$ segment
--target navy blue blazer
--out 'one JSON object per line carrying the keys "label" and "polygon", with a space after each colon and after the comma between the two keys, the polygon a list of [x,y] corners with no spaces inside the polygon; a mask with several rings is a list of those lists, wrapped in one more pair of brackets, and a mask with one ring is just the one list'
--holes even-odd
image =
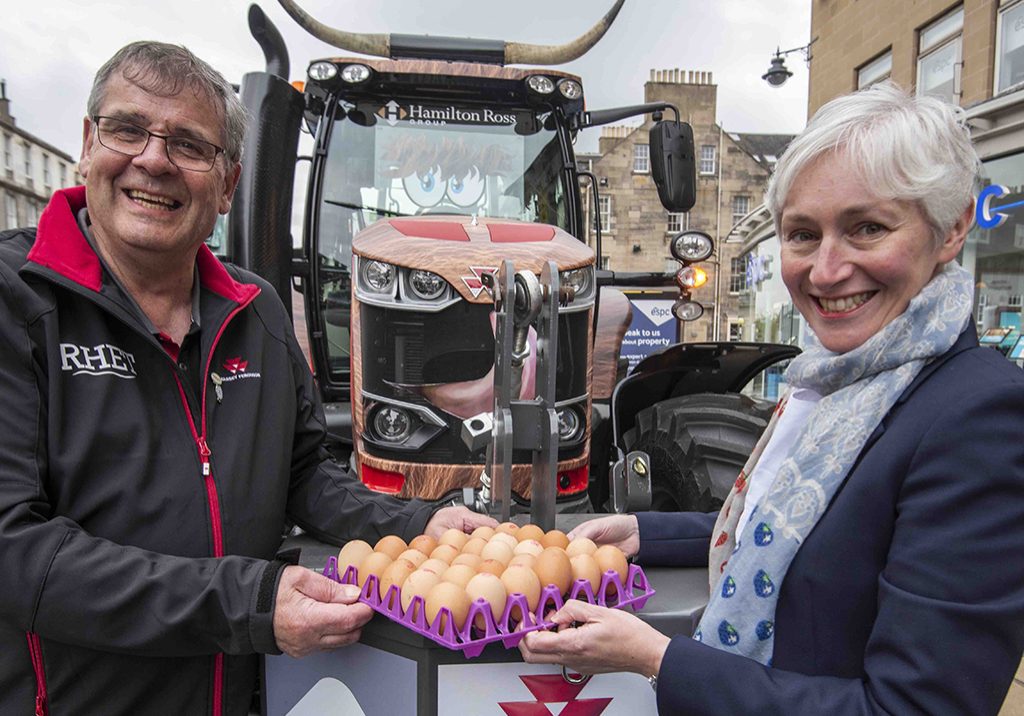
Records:
{"label": "navy blue blazer", "polygon": [[[972,324],[948,352],[928,365],[906,390],[873,434],[828,508],[797,553],[780,588],[775,624],[773,668],[679,635],[671,640],[660,670],[657,700],[660,714],[923,714],[940,715],[997,714],[1024,650],[1024,372],[991,349],[980,347]],[[715,514],[683,513],[638,514],[641,546],[638,560],[645,565],[705,566]]]}

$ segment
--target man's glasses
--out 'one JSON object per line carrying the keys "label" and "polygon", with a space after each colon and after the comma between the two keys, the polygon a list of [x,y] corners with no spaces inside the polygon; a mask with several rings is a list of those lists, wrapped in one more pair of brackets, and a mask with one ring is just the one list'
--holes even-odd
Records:
{"label": "man's glasses", "polygon": [[180,169],[199,172],[208,172],[213,168],[218,154],[223,153],[224,149],[206,141],[190,137],[162,135],[151,132],[140,126],[117,118],[104,116],[94,116],[93,120],[97,129],[97,136],[101,145],[115,152],[132,157],[142,154],[153,137],[164,140],[166,154],[169,161]]}

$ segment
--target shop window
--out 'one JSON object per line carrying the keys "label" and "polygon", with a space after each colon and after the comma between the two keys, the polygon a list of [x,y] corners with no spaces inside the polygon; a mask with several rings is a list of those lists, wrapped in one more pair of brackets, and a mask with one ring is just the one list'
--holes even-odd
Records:
{"label": "shop window", "polygon": [[634,144],[633,172],[645,174],[650,173],[650,164],[649,145],[645,144]]}
{"label": "shop window", "polygon": [[672,234],[676,234],[689,229],[688,224],[689,214],[684,212],[668,212],[667,219],[666,232]]}
{"label": "shop window", "polygon": [[745,216],[749,213],[749,209],[750,197],[745,195],[737,195],[732,197],[732,225],[736,224]]}
{"label": "shop window", "polygon": [[702,175],[713,175],[716,170],[716,147],[713,145],[702,145],[700,151],[699,173]]}
{"label": "shop window", "polygon": [[957,103],[960,96],[960,74],[962,51],[963,8],[959,7],[943,17],[922,29],[919,34],[919,42],[917,70],[917,94],[937,97],[951,103]]}
{"label": "shop window", "polygon": [[1010,4],[999,12],[997,23],[996,71],[996,81],[995,92],[997,93],[1024,82],[1024,1]]}
{"label": "shop window", "polygon": [[747,282],[746,261],[746,257],[736,257],[731,259],[730,264],[729,291],[732,293],[738,293],[747,289]]}
{"label": "shop window", "polygon": [[889,78],[891,74],[892,64],[892,55],[891,48],[882,55],[864,65],[857,70],[857,89],[863,89],[883,81]]}

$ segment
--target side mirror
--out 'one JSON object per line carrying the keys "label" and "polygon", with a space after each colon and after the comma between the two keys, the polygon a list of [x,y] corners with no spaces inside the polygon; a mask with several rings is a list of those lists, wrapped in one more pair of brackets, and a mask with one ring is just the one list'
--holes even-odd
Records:
{"label": "side mirror", "polygon": [[696,170],[693,133],[690,124],[673,121],[663,120],[657,122],[651,130],[649,134],[651,171],[662,205],[670,212],[687,212],[694,206],[696,198]]}

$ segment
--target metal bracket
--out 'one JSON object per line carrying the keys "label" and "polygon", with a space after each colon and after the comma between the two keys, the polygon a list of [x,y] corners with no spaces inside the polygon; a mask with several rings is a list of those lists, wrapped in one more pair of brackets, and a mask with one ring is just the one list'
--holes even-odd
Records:
{"label": "metal bracket", "polygon": [[611,484],[611,499],[613,512],[620,513],[650,510],[652,499],[650,459],[648,455],[641,451],[632,451],[615,463],[612,469]]}

